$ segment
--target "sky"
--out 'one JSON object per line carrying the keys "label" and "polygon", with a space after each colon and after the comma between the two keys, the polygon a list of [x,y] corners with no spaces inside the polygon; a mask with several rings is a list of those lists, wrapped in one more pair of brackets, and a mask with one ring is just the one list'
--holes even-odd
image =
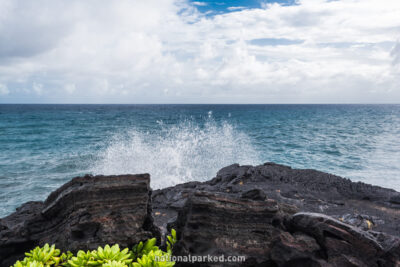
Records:
{"label": "sky", "polygon": [[33,1],[13,0],[0,0],[0,103],[400,103],[400,0],[325,0],[251,1],[123,0],[37,0]]}

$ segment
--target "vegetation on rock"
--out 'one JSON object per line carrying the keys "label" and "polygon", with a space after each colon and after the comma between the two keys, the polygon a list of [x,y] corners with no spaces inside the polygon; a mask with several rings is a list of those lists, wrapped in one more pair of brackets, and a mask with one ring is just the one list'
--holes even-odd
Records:
{"label": "vegetation on rock", "polygon": [[78,251],[75,255],[70,252],[63,253],[53,245],[46,244],[42,247],[37,247],[25,254],[26,256],[22,261],[18,261],[11,267],[58,267],[62,266],[67,267],[170,267],[175,265],[175,262],[170,261],[173,246],[176,242],[176,231],[172,228],[171,235],[167,236],[167,247],[166,251],[161,250],[156,244],[156,237],[135,245],[130,251],[128,248],[121,250],[118,244],[112,246],[106,245],[95,250],[91,251]]}

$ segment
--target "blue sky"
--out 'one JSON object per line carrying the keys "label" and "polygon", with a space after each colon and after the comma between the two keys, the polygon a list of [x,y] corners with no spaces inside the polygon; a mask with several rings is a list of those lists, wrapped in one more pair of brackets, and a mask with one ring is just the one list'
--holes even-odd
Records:
{"label": "blue sky", "polygon": [[208,0],[204,1],[189,1],[196,6],[199,11],[205,13],[209,15],[213,15],[232,12],[239,11],[245,9],[263,8],[261,7],[268,3],[277,3],[285,5],[290,5],[294,4],[294,0],[267,1],[267,0],[263,1],[259,0],[251,0],[245,1],[247,0],[227,1],[213,1]]}
{"label": "blue sky", "polygon": [[61,0],[57,1],[47,0],[26,1],[22,0],[0,0],[0,103],[400,103],[400,19],[400,0],[385,0],[384,6],[380,0],[334,0],[260,1],[218,1],[154,0],[143,1],[127,0]]}

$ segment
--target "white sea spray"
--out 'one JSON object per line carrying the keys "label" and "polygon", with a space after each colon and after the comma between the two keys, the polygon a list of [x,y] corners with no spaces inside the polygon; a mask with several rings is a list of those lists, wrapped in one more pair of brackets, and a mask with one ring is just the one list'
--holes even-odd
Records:
{"label": "white sea spray", "polygon": [[150,173],[152,188],[161,188],[189,181],[203,181],[212,178],[220,168],[236,162],[242,164],[260,164],[260,157],[248,136],[229,123],[225,122],[218,123],[210,118],[202,125],[191,120],[186,120],[172,126],[167,126],[159,121],[160,131],[145,132],[133,129],[127,132],[115,135],[110,141],[105,150],[101,153],[100,158],[93,168],[93,173],[106,175],[134,173]]}

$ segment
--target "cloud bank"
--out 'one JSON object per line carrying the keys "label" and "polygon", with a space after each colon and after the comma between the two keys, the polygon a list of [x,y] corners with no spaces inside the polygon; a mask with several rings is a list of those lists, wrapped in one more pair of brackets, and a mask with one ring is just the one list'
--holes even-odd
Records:
{"label": "cloud bank", "polygon": [[295,5],[263,4],[261,8],[251,9],[232,7],[235,12],[209,16],[198,11],[199,2],[192,3],[181,0],[134,1],[126,0],[107,1],[49,0],[26,1],[18,0],[0,0],[0,103],[239,103],[347,103],[400,102],[400,45],[400,0],[340,0],[336,1],[320,0],[300,0]]}

